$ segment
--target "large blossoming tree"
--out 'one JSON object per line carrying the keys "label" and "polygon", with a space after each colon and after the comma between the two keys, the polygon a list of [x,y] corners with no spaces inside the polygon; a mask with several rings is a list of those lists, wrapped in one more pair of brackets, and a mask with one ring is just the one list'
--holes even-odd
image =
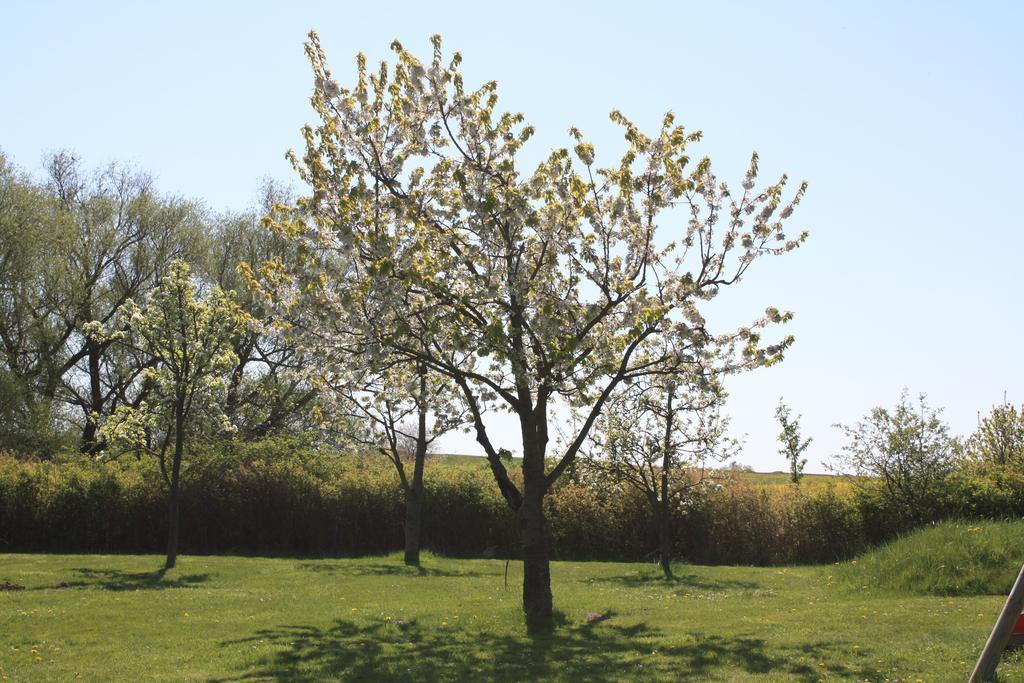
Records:
{"label": "large blossoming tree", "polygon": [[[717,179],[707,158],[691,160],[690,148],[701,135],[683,130],[669,113],[654,136],[645,135],[619,111],[610,116],[623,130],[627,148],[616,164],[598,167],[594,147],[572,128],[573,149],[557,148],[533,170],[523,171],[518,155],[534,132],[521,114],[498,111],[495,81],[472,90],[465,85],[457,52],[447,61],[435,36],[433,58],[425,64],[395,42],[396,65],[369,72],[361,55],[355,85],[345,89],[334,80],[316,34],[306,43],[316,82],[311,102],[321,122],[304,128],[305,152],[289,156],[312,192],[272,222],[277,230],[304,245],[306,254],[335,253],[331,268],[315,259],[291,273],[279,261],[263,265],[262,278],[285,285],[291,296],[324,298],[359,314],[359,334],[372,338],[382,348],[448,376],[461,393],[499,489],[519,519],[524,570],[523,604],[531,631],[554,625],[543,499],[575,459],[609,397],[621,383],[664,371],[678,362],[675,353],[638,356],[637,349],[653,336],[674,340],[672,348],[701,347],[715,338],[700,311],[722,288],[737,283],[757,258],[798,247],[806,235],[786,236],[783,225],[805,192],[804,184],[785,199],[786,178],[756,190],[757,156],[736,194]],[[519,419],[523,458],[521,486],[510,478],[482,413],[484,402],[499,401]],[[737,333],[744,357],[766,363],[779,358],[791,339],[764,346],[760,329],[787,316],[771,308],[765,316]],[[549,450],[549,422],[558,403],[585,411],[577,430],[556,453]],[[478,357],[477,363],[455,362],[470,351]]]}

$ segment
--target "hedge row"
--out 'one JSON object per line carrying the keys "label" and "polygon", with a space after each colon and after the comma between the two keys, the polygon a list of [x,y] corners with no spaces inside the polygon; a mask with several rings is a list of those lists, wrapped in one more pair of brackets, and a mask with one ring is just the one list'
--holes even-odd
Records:
{"label": "hedge row", "polygon": [[[243,554],[309,556],[342,556],[390,552],[402,546],[402,503],[394,472],[378,460],[315,453],[272,441],[196,458],[185,480],[182,505],[182,552],[196,554]],[[849,557],[906,529],[907,524],[884,495],[828,485],[796,489],[786,486],[765,486],[738,481],[708,493],[677,513],[678,555],[693,562],[760,565],[829,562]],[[165,488],[153,464],[147,460],[106,463],[71,458],[63,462],[35,462],[0,453],[0,551],[105,552],[162,552],[166,531]],[[431,463],[427,466],[423,537],[425,548],[450,556],[516,556],[517,524],[484,466]],[[549,531],[556,559],[644,560],[657,548],[646,501],[632,490],[607,491],[570,477],[548,496]],[[926,517],[1004,518],[1024,515],[1024,478],[1016,473],[955,476]]]}
{"label": "hedge row", "polygon": [[[181,513],[181,552],[198,554],[229,553],[268,555],[331,556],[389,552],[401,546],[403,508],[394,473],[372,462],[363,467],[321,459],[313,466],[299,458],[267,458],[258,456],[229,463],[206,463],[189,471],[183,482]],[[100,464],[89,462],[26,462],[0,455],[0,549],[14,551],[109,552],[162,552],[167,537],[166,487],[150,462]],[[514,520],[497,496],[491,494],[481,472],[445,467],[428,470],[424,536],[431,548],[445,554],[481,553],[485,546],[511,547],[515,532]]]}

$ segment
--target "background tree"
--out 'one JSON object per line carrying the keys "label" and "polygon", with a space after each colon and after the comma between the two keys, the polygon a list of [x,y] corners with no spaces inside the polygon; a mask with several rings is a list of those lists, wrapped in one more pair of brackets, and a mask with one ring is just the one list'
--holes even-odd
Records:
{"label": "background tree", "polygon": [[800,432],[800,424],[801,415],[791,418],[791,410],[780,397],[779,403],[775,411],[775,416],[782,430],[777,437],[783,447],[778,452],[787,459],[790,469],[790,475],[792,483],[798,486],[803,476],[803,470],[807,460],[801,457],[812,442],[813,438],[802,439]]}
{"label": "background tree", "polygon": [[1009,466],[1024,469],[1024,405],[1018,410],[1013,404],[1009,403],[1004,395],[1003,402],[992,407],[988,415],[978,417],[978,426],[975,432],[966,439],[963,449],[967,456],[979,462],[1000,467]]}
{"label": "background tree", "polygon": [[108,327],[119,307],[131,297],[141,298],[157,284],[169,259],[184,255],[201,227],[200,214],[190,202],[156,196],[149,177],[114,164],[94,174],[85,174],[77,157],[63,151],[48,158],[46,184],[36,184],[8,170],[1,171],[4,198],[0,200],[0,242],[4,256],[5,291],[0,333],[9,380],[34,407],[55,406],[60,414],[79,425],[82,450],[96,452],[103,446],[96,439],[97,418],[110,414],[119,404],[137,402],[141,397],[130,394],[143,367],[130,351],[104,338],[90,337],[84,330],[94,323]]}
{"label": "background tree", "polygon": [[204,432],[230,429],[221,410],[227,391],[227,375],[237,362],[232,349],[232,337],[241,330],[245,316],[233,300],[233,295],[216,288],[205,295],[200,294],[192,278],[189,266],[177,259],[169,264],[167,274],[141,307],[130,299],[122,306],[119,323],[129,332],[105,333],[96,322],[89,331],[93,337],[133,345],[151,359],[141,379],[148,387],[147,400],[134,407],[122,404],[103,426],[102,436],[116,446],[155,455],[169,491],[166,569],[174,567],[178,555],[180,486],[182,461],[191,440]]}
{"label": "background tree", "polygon": [[[365,331],[373,326],[374,309],[352,306],[348,274],[352,264],[344,249],[325,241],[302,242],[268,231],[275,240],[285,242],[261,268],[259,275],[251,266],[260,260],[243,261],[239,271],[265,315],[276,321],[278,345],[301,347],[310,364],[306,372],[320,395],[319,411],[327,427],[347,442],[382,453],[395,466],[405,503],[405,564],[419,566],[425,459],[430,446],[443,435],[466,421],[456,387],[445,375],[430,368],[425,362],[391,350]],[[402,322],[406,329],[423,332],[439,325],[427,309],[416,305],[416,292],[403,292],[407,309],[413,314]],[[453,366],[473,368],[475,354],[448,352],[447,360]],[[271,206],[265,220],[272,225],[279,210]],[[288,261],[281,254],[297,254],[302,257]],[[411,460],[411,474],[405,468]]]}
{"label": "background tree", "polygon": [[60,446],[58,423],[59,403],[52,395],[45,395],[45,388],[56,385],[66,360],[57,338],[60,333],[56,317],[55,299],[48,290],[49,274],[55,267],[54,257],[66,233],[50,220],[56,211],[55,202],[47,189],[16,169],[4,155],[0,152],[0,448],[48,455]]}
{"label": "background tree", "polygon": [[[348,368],[337,367],[322,374],[321,386],[326,386],[336,400],[333,406],[342,419],[333,421],[333,425],[345,425],[343,432],[351,441],[374,450],[386,457],[396,469],[405,504],[404,529],[404,563],[411,566],[420,566],[422,516],[425,493],[423,479],[427,454],[436,440],[466,421],[451,383],[443,376],[429,370],[424,362],[412,364],[405,362],[384,363],[377,369],[357,365],[361,357],[354,354],[347,358]],[[411,461],[412,472],[406,471]]]}
{"label": "background tree", "polygon": [[674,556],[674,517],[679,508],[716,478],[709,465],[722,462],[735,454],[739,443],[727,436],[728,419],[720,415],[720,408],[727,396],[706,357],[702,362],[679,349],[676,354],[682,361],[662,374],[645,376],[617,390],[610,399],[591,436],[593,447],[585,461],[588,467],[608,477],[614,483],[623,483],[638,490],[650,504],[657,530],[660,564],[666,578],[672,578],[671,562]]}
{"label": "background tree", "polygon": [[66,358],[58,390],[66,402],[82,414],[82,449],[96,453],[102,445],[96,441],[97,418],[111,413],[118,403],[131,400],[126,393],[142,369],[137,363],[114,356],[112,342],[83,333],[88,324],[108,325],[124,301],[145,296],[159,281],[169,260],[185,256],[192,237],[201,229],[198,213],[190,203],[179,200],[162,200],[155,195],[150,177],[115,165],[87,177],[78,159],[69,153],[57,153],[48,162],[49,183],[60,210],[56,220],[67,224],[71,238],[61,244],[50,290],[61,294],[59,341],[64,345]]}
{"label": "background tree", "polygon": [[[291,290],[299,298],[339,296],[344,306],[365,312],[363,333],[390,351],[450,377],[461,391],[500,491],[519,518],[524,569],[523,604],[531,631],[553,627],[549,561],[543,501],[551,487],[573,462],[606,403],[620,383],[654,373],[674,362],[673,357],[636,357],[637,348],[648,338],[660,336],[698,345],[712,338],[698,309],[724,287],[738,282],[758,256],[792,250],[806,237],[786,238],[782,225],[806,191],[802,184],[787,204],[782,197],[786,178],[756,192],[756,154],[737,197],[717,179],[707,158],[691,166],[689,147],[699,139],[666,116],[660,131],[649,138],[618,111],[611,118],[625,133],[627,151],[612,167],[596,168],[594,148],[574,129],[575,152],[557,148],[531,172],[522,174],[516,156],[534,132],[519,114],[497,112],[496,83],[466,90],[457,53],[445,64],[438,36],[430,65],[423,64],[396,42],[397,66],[369,73],[360,55],[356,85],[346,90],[334,81],[315,33],[306,46],[317,83],[311,100],[321,123],[304,129],[306,152],[290,157],[312,193],[274,223],[278,232],[304,245],[310,254],[327,247],[343,255],[344,269],[309,268],[304,285]],[[493,396],[518,418],[522,445],[522,488],[511,480],[482,416],[482,403]],[[548,454],[549,420],[554,404],[588,408],[577,433],[560,453]],[[766,362],[779,359],[790,338],[762,348],[759,329],[789,317],[770,308],[765,317],[738,332],[747,357]],[[481,362],[468,367],[451,362],[451,353],[477,353]],[[680,220],[668,240],[658,240],[659,220]],[[263,277],[282,280],[280,263],[267,265]],[[426,326],[409,322],[428,315]]]}
{"label": "background tree", "polygon": [[279,333],[274,310],[258,292],[251,289],[238,265],[259,263],[272,258],[291,263],[296,257],[294,244],[265,229],[261,224],[263,216],[272,213],[274,204],[289,200],[289,192],[268,180],[262,185],[259,205],[253,211],[226,214],[211,220],[201,249],[197,270],[206,281],[226,291],[235,291],[237,304],[248,314],[249,325],[232,339],[233,350],[238,362],[230,375],[224,411],[242,439],[256,439],[278,433],[299,432],[314,426],[308,417],[316,400],[316,394],[306,371],[314,361],[310,356],[301,352],[293,336]]}
{"label": "background tree", "polygon": [[925,395],[919,395],[916,405],[910,401],[908,392],[904,390],[897,405],[891,409],[876,407],[863,419],[852,426],[836,425],[849,439],[835,461],[835,469],[865,478],[859,484],[870,486],[880,484],[882,493],[902,518],[915,525],[926,519],[931,504],[954,466],[952,443],[947,425],[941,420],[941,409],[933,409],[927,404]]}
{"label": "background tree", "polygon": [[20,172],[0,155],[0,382],[1,440],[11,448],[45,455],[65,447],[74,430],[81,450],[95,454],[104,448],[96,427],[122,404],[136,408],[146,397],[147,383],[140,381],[149,360],[135,348],[105,336],[91,337],[84,330],[107,330],[121,304],[129,298],[142,301],[160,281],[169,262],[178,257],[192,264],[194,280],[241,292],[237,302],[249,315],[249,327],[231,340],[238,362],[231,374],[225,412],[244,440],[282,432],[300,432],[306,425],[315,393],[302,372],[309,362],[288,339],[274,333],[274,322],[262,301],[245,290],[236,266],[244,259],[255,263],[267,258],[294,259],[294,245],[262,228],[259,221],[275,202],[288,198],[287,192],[269,182],[262,190],[261,206],[253,211],[214,215],[192,201],[159,195],[149,177],[117,163],[90,173],[72,153],[60,152],[46,159],[46,178],[39,182]]}

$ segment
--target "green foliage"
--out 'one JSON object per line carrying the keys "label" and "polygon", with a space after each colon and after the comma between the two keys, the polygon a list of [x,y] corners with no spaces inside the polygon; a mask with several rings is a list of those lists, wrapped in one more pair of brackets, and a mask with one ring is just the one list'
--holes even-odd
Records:
{"label": "green foliage", "polygon": [[901,537],[842,566],[837,572],[842,581],[854,589],[870,588],[925,595],[993,595],[1006,596],[1019,571],[1024,553],[1024,521],[987,522],[948,521]]}
{"label": "green foliage", "polygon": [[56,415],[52,389],[66,359],[64,353],[57,348],[60,332],[46,295],[56,262],[54,255],[56,244],[65,234],[64,226],[48,220],[54,207],[52,197],[18,170],[0,152],[0,448],[49,454],[53,452]]}
{"label": "green foliage", "polygon": [[[117,163],[90,173],[72,153],[60,152],[48,157],[45,183],[22,173],[0,153],[0,447],[49,456],[60,449],[70,432],[78,431],[79,445],[95,455],[106,446],[97,435],[98,426],[119,406],[139,407],[147,390],[141,379],[148,359],[134,347],[116,342],[115,332],[114,317],[128,299],[142,303],[160,283],[173,260],[190,262],[197,285],[203,288],[239,289],[242,279],[235,269],[241,259],[277,258],[286,262],[296,256],[285,243],[260,226],[256,212],[213,216],[194,202],[160,195],[149,177]],[[237,303],[257,319],[231,341],[236,357],[224,412],[247,438],[298,428],[315,397],[296,371],[308,362],[296,349],[277,339],[273,320],[254,295],[243,294]],[[268,185],[260,216],[285,194]]]}
{"label": "green foliage", "polygon": [[143,365],[129,350],[90,334],[90,329],[109,325],[120,306],[129,298],[141,298],[158,282],[169,260],[189,256],[200,213],[192,203],[157,195],[148,177],[116,163],[89,175],[72,153],[58,152],[47,159],[47,183],[40,183],[17,173],[0,159],[0,255],[0,281],[4,281],[0,317],[0,362],[19,379],[26,404],[53,405],[53,416],[72,421],[81,431],[82,446],[95,453],[103,447],[96,438],[96,417],[109,415],[114,406],[136,402],[138,386],[135,380]]}
{"label": "green foliage", "polygon": [[962,449],[967,457],[984,464],[997,467],[1011,467],[1024,471],[1024,405],[1019,409],[1007,401],[1005,400],[1000,404],[993,406],[988,415],[979,418],[977,430],[962,443]]}
{"label": "green foliage", "polygon": [[133,467],[134,461],[106,467],[79,456],[71,460],[58,459],[50,461],[22,460],[8,454],[0,454],[0,543],[6,549],[42,550],[59,548],[66,551],[152,549],[159,546],[154,537],[155,530],[164,528],[166,513],[163,484],[152,469]]}
{"label": "green foliage", "polygon": [[[856,475],[854,481],[866,487],[865,493],[884,496],[884,503],[897,518],[896,522],[911,525],[919,524],[929,519],[936,500],[943,492],[948,477],[955,467],[952,442],[947,424],[941,419],[941,409],[930,408],[923,393],[914,405],[904,389],[897,404],[893,409],[874,407],[867,416],[852,426],[835,425],[847,436],[847,441],[837,459],[838,469]],[[882,483],[880,489],[875,486],[876,482]]]}
{"label": "green foliage", "polygon": [[0,367],[0,451],[5,450],[47,456],[75,445],[75,437],[60,426],[57,416],[56,402],[37,395],[26,381],[15,372]]}

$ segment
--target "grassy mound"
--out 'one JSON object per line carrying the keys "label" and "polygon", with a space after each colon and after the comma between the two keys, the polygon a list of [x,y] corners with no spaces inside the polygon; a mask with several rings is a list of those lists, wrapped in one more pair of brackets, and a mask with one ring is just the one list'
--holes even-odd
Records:
{"label": "grassy mound", "polygon": [[945,522],[904,536],[844,564],[838,572],[840,580],[854,589],[875,588],[913,594],[949,596],[984,595],[1006,595],[1024,562],[1024,522],[1008,522]]}

